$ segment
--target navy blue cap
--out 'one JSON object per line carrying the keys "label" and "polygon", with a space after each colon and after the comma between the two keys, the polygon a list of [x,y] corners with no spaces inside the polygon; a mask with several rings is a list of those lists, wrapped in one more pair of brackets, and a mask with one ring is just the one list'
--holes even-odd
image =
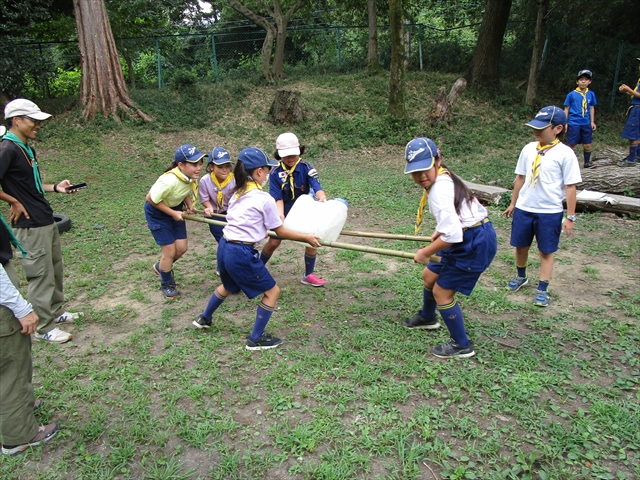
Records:
{"label": "navy blue cap", "polygon": [[233,163],[232,162],[229,152],[225,149],[221,147],[216,147],[209,153],[208,160],[209,164],[221,165],[229,163]]}
{"label": "navy blue cap", "polygon": [[406,174],[414,172],[431,170],[435,163],[435,158],[440,157],[440,152],[437,146],[431,139],[424,137],[419,137],[411,141],[406,145],[405,152],[405,159],[407,163],[404,173]]}
{"label": "navy blue cap", "polygon": [[538,130],[546,128],[550,126],[565,125],[567,122],[567,118],[564,110],[556,106],[548,106],[543,108],[537,113],[535,118],[526,124],[526,125]]}
{"label": "navy blue cap", "polygon": [[577,76],[578,79],[583,76],[585,76],[591,79],[593,75],[591,70],[586,69],[580,70]]}
{"label": "navy blue cap", "polygon": [[176,163],[185,163],[183,162],[197,163],[207,155],[201,153],[195,146],[189,144],[185,144],[180,146],[175,152],[174,158]]}
{"label": "navy blue cap", "polygon": [[238,154],[238,160],[242,162],[246,170],[251,170],[256,168],[268,166],[271,167],[275,167],[279,166],[279,162],[269,159],[268,155],[261,149],[254,147],[247,147]]}

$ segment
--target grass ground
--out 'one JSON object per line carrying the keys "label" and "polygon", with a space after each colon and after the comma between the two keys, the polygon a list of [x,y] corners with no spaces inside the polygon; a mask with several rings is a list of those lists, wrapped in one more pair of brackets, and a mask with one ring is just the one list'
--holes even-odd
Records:
{"label": "grass ground", "polygon": [[[284,130],[265,121],[273,88],[240,81],[186,92],[135,92],[138,102],[158,119],[153,125],[99,123],[84,125],[75,109],[61,114],[42,130],[38,145],[45,182],[63,178],[86,181],[90,187],[73,196],[49,196],[56,212],[69,214],[75,227],[62,237],[69,308],[86,312],[71,329],[75,339],[65,345],[34,344],[34,381],[38,398],[46,400],[40,421],[60,421],[64,430],[49,444],[17,457],[0,459],[0,478],[35,479],[259,479],[440,479],[631,479],[640,477],[640,314],[638,221],[599,214],[582,215],[572,238],[562,240],[551,287],[552,303],[546,310],[532,307],[535,283],[510,296],[502,289],[513,272],[513,253],[508,244],[510,223],[493,206],[490,213],[499,235],[499,254],[470,297],[460,297],[477,354],[473,359],[446,361],[430,356],[430,348],[447,340],[446,330],[414,332],[404,330],[399,321],[421,307],[420,267],[404,260],[340,250],[321,250],[317,270],[328,284],[318,290],[300,284],[303,248],[284,242],[269,265],[283,291],[268,330],[285,339],[282,348],[264,352],[247,352],[243,340],[252,325],[256,302],[240,296],[228,299],[214,318],[214,327],[206,332],[192,330],[189,323],[201,312],[218,280],[215,274],[215,243],[204,224],[189,223],[190,252],[175,265],[182,299],[165,303],[150,267],[160,254],[147,230],[142,209],[145,193],[170,160],[178,144],[192,142],[204,151],[221,144],[234,154],[249,144],[272,150],[275,137]],[[296,129],[330,197],[341,197],[350,201],[348,228],[411,234],[420,192],[402,172],[403,145],[415,135],[430,135],[439,143],[448,165],[467,179],[509,187],[519,150],[532,137],[523,124],[532,113],[519,107],[515,89],[509,98],[484,98],[473,91],[464,96],[453,126],[431,129],[423,123],[438,85],[451,83],[452,77],[414,75],[409,77],[410,119],[399,125],[384,116],[385,79],[360,76],[338,76],[290,80],[286,85],[301,89],[309,119]],[[620,147],[619,120],[605,115],[595,145]],[[418,245],[406,242],[361,241],[398,250],[414,251]],[[540,263],[532,256],[529,269],[534,280]],[[429,234],[434,225],[430,217],[424,229]]]}

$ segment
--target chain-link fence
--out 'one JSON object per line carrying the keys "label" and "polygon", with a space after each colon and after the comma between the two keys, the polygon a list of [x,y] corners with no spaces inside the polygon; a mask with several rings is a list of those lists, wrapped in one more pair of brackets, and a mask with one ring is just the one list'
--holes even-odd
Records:
{"label": "chain-link fence", "polygon": [[[216,82],[229,77],[240,77],[249,72],[260,72],[260,54],[266,32],[254,26],[244,26],[232,30],[145,38],[116,39],[126,80],[137,88],[162,88],[204,82]],[[562,24],[548,23],[540,77],[540,89],[566,93],[575,87],[576,73],[585,67],[594,72],[592,88],[598,95],[600,108],[622,109],[629,99],[616,91],[620,83],[634,84],[637,77],[636,57],[640,56],[640,45],[631,45],[606,37],[592,35]],[[327,26],[321,27],[289,27],[285,48],[285,69],[301,69],[316,73],[361,70],[365,68],[368,48],[368,29],[364,27]],[[0,45],[6,53],[4,63],[20,58],[26,75],[14,80],[23,82],[21,87],[38,97],[60,96],[75,93],[80,77],[78,48],[76,42]],[[448,29],[438,29],[424,25],[405,25],[407,62],[411,70],[444,72],[464,74],[471,60],[477,37],[477,26]],[[501,77],[520,83],[527,80],[534,34],[534,25],[529,22],[514,22],[509,24],[505,36],[500,61]],[[379,62],[383,68],[390,68],[390,32],[388,27],[378,27]]]}

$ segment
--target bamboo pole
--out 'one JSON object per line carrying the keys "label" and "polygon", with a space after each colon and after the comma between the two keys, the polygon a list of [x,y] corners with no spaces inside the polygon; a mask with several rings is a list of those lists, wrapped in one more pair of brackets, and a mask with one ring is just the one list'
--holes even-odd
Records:
{"label": "bamboo pole", "polygon": [[[423,242],[432,242],[432,238],[430,237],[399,234],[395,234],[379,232],[370,232],[347,230],[342,230],[339,235],[371,238],[390,239]],[[226,218],[226,215],[213,213],[212,216],[223,218]],[[196,210],[196,213],[202,214],[205,211],[200,210]]]}
{"label": "bamboo pole", "polygon": [[[415,257],[415,253],[399,251],[374,247],[337,242],[325,242],[319,239],[319,242],[322,246],[364,252],[409,259],[413,260]],[[183,219],[203,223],[221,226],[225,226],[226,222],[219,221],[186,214],[183,213]],[[441,258],[433,254],[430,259],[432,262],[439,263]],[[277,237],[277,234],[273,231],[269,230],[268,235],[272,237]]]}

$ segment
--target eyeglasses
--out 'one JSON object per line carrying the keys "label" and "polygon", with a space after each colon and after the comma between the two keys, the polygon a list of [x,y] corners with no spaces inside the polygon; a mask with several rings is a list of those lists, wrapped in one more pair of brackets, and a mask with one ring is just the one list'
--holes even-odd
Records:
{"label": "eyeglasses", "polygon": [[34,119],[28,116],[21,116],[21,118],[25,118],[30,120],[34,125],[35,126],[39,126],[43,123],[42,122],[41,120]]}

